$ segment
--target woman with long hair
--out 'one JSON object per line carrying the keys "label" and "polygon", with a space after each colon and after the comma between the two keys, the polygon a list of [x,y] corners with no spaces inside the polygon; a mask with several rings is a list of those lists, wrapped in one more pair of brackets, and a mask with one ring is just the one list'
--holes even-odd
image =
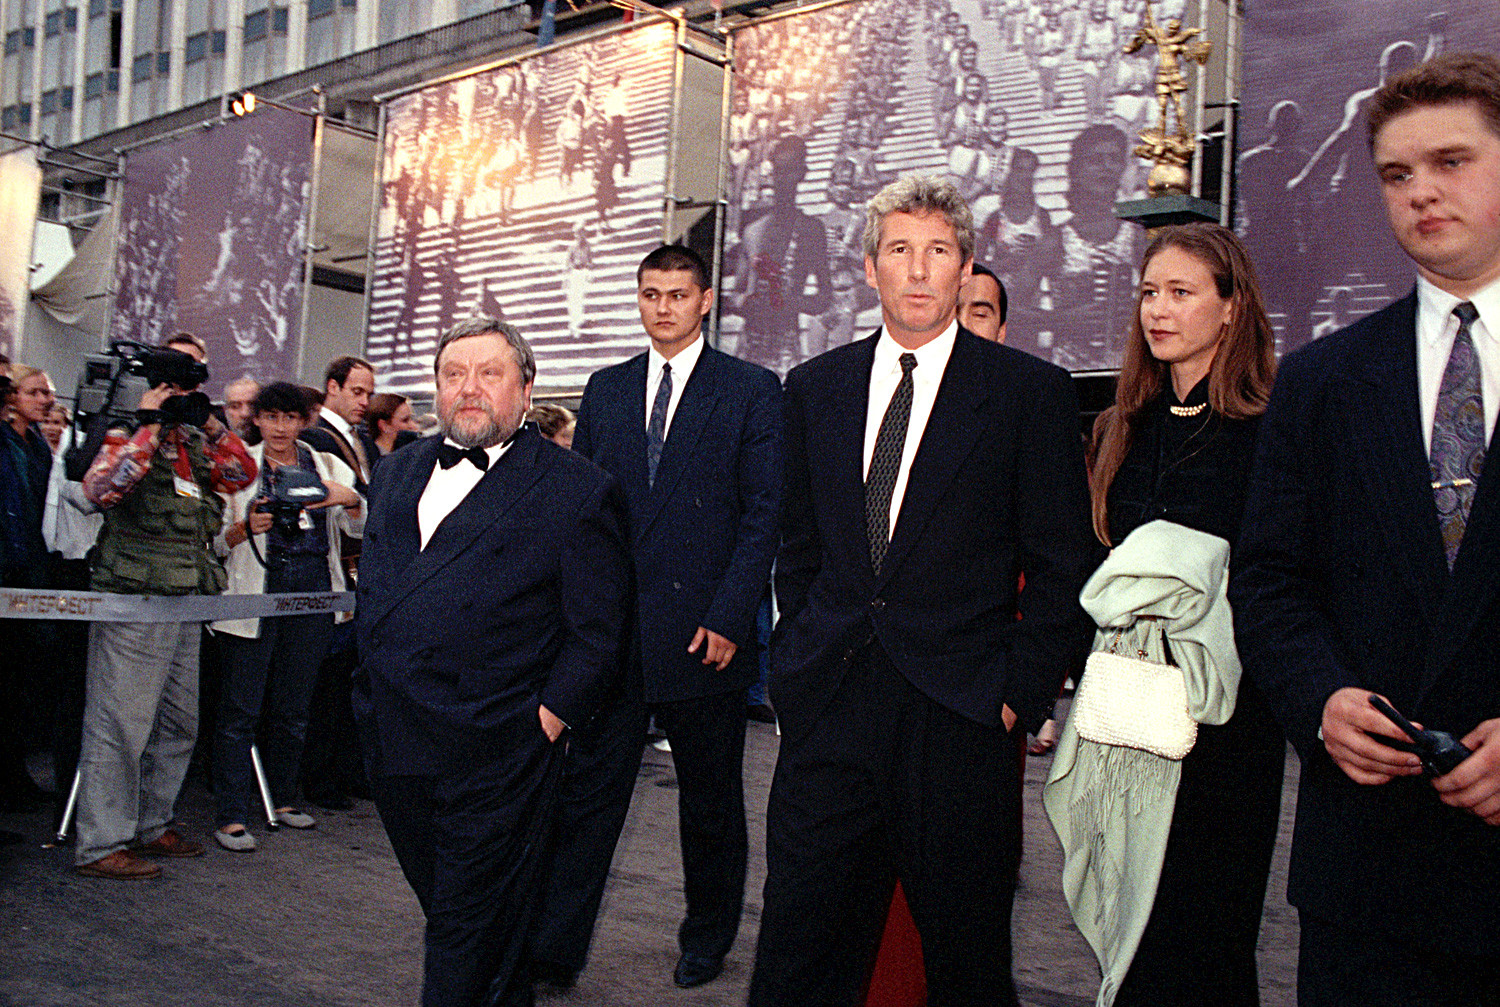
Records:
{"label": "woman with long hair", "polygon": [[[1238,535],[1259,418],[1266,408],[1275,369],[1274,338],[1249,256],[1233,232],[1212,223],[1163,228],[1145,250],[1136,310],[1124,350],[1115,403],[1100,416],[1094,428],[1090,478],[1095,534],[1111,548],[1144,523],[1161,519],[1235,543]],[[1196,744],[1182,761],[1159,886],[1139,945],[1114,1004],[1253,1006],[1258,1000],[1255,948],[1279,816],[1284,757],[1284,738],[1253,682],[1241,677],[1233,715],[1221,726],[1199,725]]]}

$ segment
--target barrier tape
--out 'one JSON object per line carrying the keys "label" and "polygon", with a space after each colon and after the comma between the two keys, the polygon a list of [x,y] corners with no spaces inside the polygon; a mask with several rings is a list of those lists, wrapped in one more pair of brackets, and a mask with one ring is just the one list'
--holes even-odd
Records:
{"label": "barrier tape", "polygon": [[356,595],[352,592],[314,592],[306,593],[152,596],[77,591],[0,588],[0,618],[108,622],[157,623],[200,622],[354,611]]}

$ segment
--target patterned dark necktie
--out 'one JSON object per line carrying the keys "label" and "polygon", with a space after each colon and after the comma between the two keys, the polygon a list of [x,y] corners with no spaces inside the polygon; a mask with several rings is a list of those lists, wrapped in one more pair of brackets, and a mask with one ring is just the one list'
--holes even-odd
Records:
{"label": "patterned dark necktie", "polygon": [[912,372],[918,362],[913,353],[903,353],[899,358],[903,374],[880,424],[865,484],[867,529],[873,569],[878,577],[889,546],[891,500],[898,475],[909,423],[914,387]]}
{"label": "patterned dark necktie", "polygon": [[1448,566],[1451,572],[1464,532],[1467,519],[1484,463],[1485,447],[1485,418],[1479,361],[1473,343],[1470,327],[1479,314],[1471,302],[1462,302],[1453,309],[1459,325],[1442,379],[1435,408],[1430,457],[1432,484]]}
{"label": "patterned dark necktie", "polygon": [[648,485],[654,485],[654,480],[664,445],[667,414],[672,391],[671,369],[669,363],[663,363],[661,380],[653,404],[648,423],[647,436]]}

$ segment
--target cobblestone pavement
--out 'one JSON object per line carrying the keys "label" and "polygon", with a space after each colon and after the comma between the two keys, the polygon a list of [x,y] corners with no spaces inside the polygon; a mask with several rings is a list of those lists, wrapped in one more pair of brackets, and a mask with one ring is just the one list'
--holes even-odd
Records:
{"label": "cobblestone pavement", "polygon": [[[261,848],[252,855],[228,853],[211,844],[211,803],[200,782],[190,780],[181,808],[185,833],[210,844],[204,858],[164,862],[162,879],[123,883],[74,876],[69,848],[45,848],[50,823],[47,814],[0,816],[0,828],[21,832],[27,840],[0,851],[0,1007],[132,1007],[176,1002],[208,1007],[411,1005],[419,999],[422,918],[369,803],[361,802],[350,812],[322,812],[312,832],[257,830]],[[777,746],[773,727],[751,723],[745,750],[752,853],[744,924],[721,979],[695,990],[678,990],[670,981],[681,902],[675,815],[676,792],[670,755],[647,749],[588,969],[569,993],[542,992],[539,1002],[550,1007],[609,1005],[738,1005],[744,1003],[760,910],[765,803]],[[1016,978],[1026,1007],[1085,1007],[1093,1002],[1098,972],[1088,948],[1072,925],[1058,887],[1059,861],[1056,843],[1039,805],[1047,758],[1029,759],[1026,787],[1027,848],[1015,913]],[[1283,825],[1261,934],[1261,979],[1264,1007],[1289,1007],[1295,1000],[1296,919],[1284,900],[1287,844],[1295,798],[1295,758],[1289,755]]]}

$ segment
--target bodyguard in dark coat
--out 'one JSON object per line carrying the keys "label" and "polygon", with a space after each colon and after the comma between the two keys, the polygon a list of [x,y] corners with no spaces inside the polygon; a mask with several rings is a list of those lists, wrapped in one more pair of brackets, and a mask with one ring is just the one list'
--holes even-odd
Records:
{"label": "bodyguard in dark coat", "polygon": [[[1489,459],[1500,383],[1500,60],[1452,53],[1387,81],[1369,104],[1373,153],[1393,230],[1420,273],[1414,294],[1285,358],[1262,425],[1230,595],[1243,667],[1256,679],[1302,759],[1288,893],[1300,916],[1299,1003],[1310,1006],[1500,1003],[1500,620],[1500,465]],[[1407,737],[1368,703],[1373,692],[1423,727],[1450,732],[1475,752],[1454,770],[1425,780],[1416,756],[1398,748]]]}
{"label": "bodyguard in dark coat", "polygon": [[774,373],[707,347],[699,330],[714,297],[703,262],[686,247],[663,245],[645,258],[638,271],[640,313],[652,346],[647,352],[591,376],[580,406],[573,448],[619,478],[628,501],[638,598],[626,684],[599,722],[584,731],[570,752],[568,778],[547,905],[534,947],[538,976],[565,986],[582,967],[615,843],[626,815],[640,759],[647,703],[670,741],[677,776],[687,911],[679,932],[681,956],[673,976],[679,986],[695,986],[715,978],[737,933],[743,898],[747,844],[742,778],[746,689],[759,675],[755,618],[776,550],[782,474],[780,386]]}
{"label": "bodyguard in dark coat", "polygon": [[525,938],[537,899],[544,841],[550,827],[567,726],[587,723],[615,673],[630,576],[622,505],[614,478],[521,425],[536,368],[529,347],[512,326],[483,317],[457,325],[441,341],[436,359],[438,411],[445,436],[423,439],[387,457],[372,480],[356,621],[362,661],[354,701],[381,817],[400,863],[427,916],[423,1003],[426,1007],[532,1003],[523,957]]}

